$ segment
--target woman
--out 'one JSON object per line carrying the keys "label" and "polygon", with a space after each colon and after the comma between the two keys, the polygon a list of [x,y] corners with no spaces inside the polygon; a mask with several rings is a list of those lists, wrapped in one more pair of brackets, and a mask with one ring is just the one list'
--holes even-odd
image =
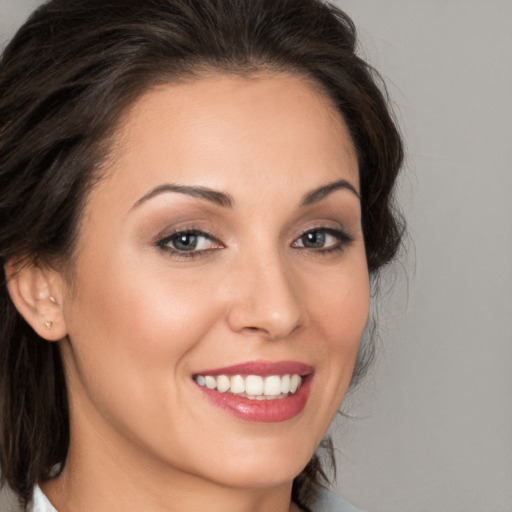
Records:
{"label": "woman", "polygon": [[317,0],[52,0],[34,13],[5,50],[0,71],[0,251],[6,279],[1,291],[1,462],[4,478],[26,506],[39,510],[251,511],[354,510],[348,504],[326,505],[319,485],[326,479],[315,452],[347,390],[365,372],[372,345],[359,345],[368,317],[370,280],[395,255],[402,232],[390,196],[402,159],[401,141],[371,69],[355,55],[355,28],[344,13]]}

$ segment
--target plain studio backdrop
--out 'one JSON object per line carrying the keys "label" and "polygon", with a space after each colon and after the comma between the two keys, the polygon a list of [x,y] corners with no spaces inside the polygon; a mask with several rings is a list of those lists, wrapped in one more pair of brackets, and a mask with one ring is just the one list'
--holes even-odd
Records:
{"label": "plain studio backdrop", "polygon": [[[349,397],[344,407],[351,418],[342,418],[332,427],[338,458],[338,492],[368,512],[512,512],[512,7],[511,0],[340,0],[335,2],[352,16],[361,36],[360,51],[384,75],[406,143],[407,159],[398,197],[408,221],[410,240],[407,254],[388,276],[396,285],[393,292],[382,296],[379,308],[380,334],[377,364],[361,387]],[[40,2],[33,0],[0,0],[0,41],[2,45]]]}

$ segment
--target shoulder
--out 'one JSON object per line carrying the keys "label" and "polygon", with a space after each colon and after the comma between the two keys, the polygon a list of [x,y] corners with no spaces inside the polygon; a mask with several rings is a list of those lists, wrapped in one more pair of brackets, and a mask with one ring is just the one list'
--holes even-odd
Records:
{"label": "shoulder", "polygon": [[342,498],[331,492],[325,489],[321,489],[318,493],[311,506],[311,510],[314,512],[365,512],[360,509],[352,505]]}

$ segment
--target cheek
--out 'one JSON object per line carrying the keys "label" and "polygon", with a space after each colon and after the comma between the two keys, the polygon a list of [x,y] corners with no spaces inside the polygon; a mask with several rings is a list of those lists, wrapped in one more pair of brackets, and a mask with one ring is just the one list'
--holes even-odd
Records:
{"label": "cheek", "polygon": [[316,280],[316,293],[310,295],[310,311],[321,333],[321,337],[327,341],[322,347],[330,353],[348,356],[352,353],[356,353],[367,321],[369,309],[369,278],[366,264],[357,262],[357,264],[349,265],[337,272],[333,272],[322,280]]}
{"label": "cheek", "polygon": [[326,371],[317,376],[323,380],[320,386],[324,392],[330,390],[324,394],[330,397],[330,407],[333,414],[339,407],[344,397],[350,383],[355,365],[359,346],[368,318],[370,289],[368,272],[364,259],[358,259],[355,263],[342,268],[337,272],[330,272],[330,278],[317,279],[316,294],[310,294],[310,309],[311,319],[318,334],[318,341],[315,346],[318,359],[324,361]]}
{"label": "cheek", "polygon": [[325,351],[323,355],[326,360],[329,370],[330,382],[329,387],[334,390],[333,395],[335,407],[339,407],[349,386],[355,366],[360,343],[368,317],[368,295],[350,292],[340,294],[337,303],[333,300],[330,304],[331,306],[330,313],[325,309],[320,313],[324,330],[323,335],[327,341],[324,347]]}
{"label": "cheek", "polygon": [[208,301],[210,282],[206,283],[197,276],[180,277],[161,264],[131,265],[129,258],[100,262],[91,258],[81,266],[75,295],[69,303],[67,318],[70,342],[62,352],[73,409],[80,412],[76,417],[87,417],[96,425],[108,425],[117,431],[134,433],[141,439],[155,438],[154,452],[166,452],[157,441],[183,436],[178,412],[187,410],[188,400],[187,390],[183,383],[190,381],[190,354],[201,347],[201,342],[222,313],[214,301]]}
{"label": "cheek", "polygon": [[116,261],[100,261],[91,259],[83,263],[80,269],[81,281],[67,311],[68,330],[77,363],[90,371],[113,374],[114,370],[120,377],[123,372],[135,379],[140,374],[141,382],[148,379],[148,369],[171,368],[174,373],[185,370],[181,364],[188,352],[193,349],[204,334],[218,318],[220,313],[213,302],[205,300],[209,297],[207,283],[195,278],[181,278],[175,273],[150,265],[131,264],[129,258],[120,258]]}

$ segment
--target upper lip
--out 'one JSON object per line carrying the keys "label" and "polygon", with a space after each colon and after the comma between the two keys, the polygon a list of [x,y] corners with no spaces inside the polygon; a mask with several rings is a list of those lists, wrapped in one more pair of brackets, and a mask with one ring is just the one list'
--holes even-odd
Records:
{"label": "upper lip", "polygon": [[313,373],[313,368],[309,365],[301,362],[291,361],[265,362],[267,361],[252,361],[214,369],[208,369],[194,373],[194,375],[212,376],[225,375],[252,375],[269,376],[274,375],[297,374],[301,376],[306,376]]}

